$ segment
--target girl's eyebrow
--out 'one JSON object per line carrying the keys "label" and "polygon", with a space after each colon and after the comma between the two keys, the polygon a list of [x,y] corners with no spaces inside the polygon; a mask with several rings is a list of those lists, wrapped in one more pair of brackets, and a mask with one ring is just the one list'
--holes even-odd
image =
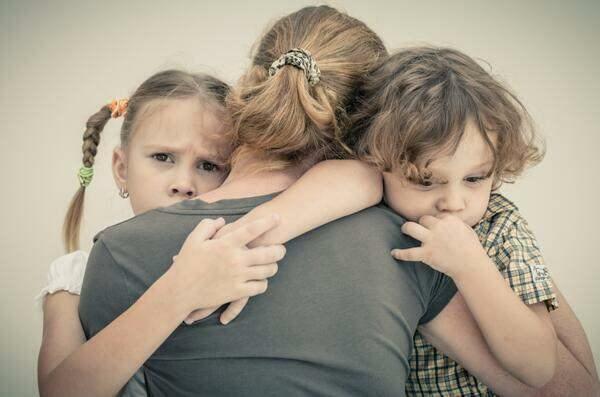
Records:
{"label": "girl's eyebrow", "polygon": [[[142,147],[146,150],[156,152],[163,152],[177,154],[185,151],[186,148],[169,146],[161,144],[147,144]],[[227,163],[226,159],[221,159],[218,154],[214,153],[210,153],[206,151],[201,152],[203,153],[196,153],[197,158],[200,159],[213,162],[219,165],[223,165]]]}
{"label": "girl's eyebrow", "polygon": [[142,146],[145,148],[143,149],[149,149],[162,151],[169,152],[177,152],[181,150],[181,148],[174,147],[160,144],[146,144]]}

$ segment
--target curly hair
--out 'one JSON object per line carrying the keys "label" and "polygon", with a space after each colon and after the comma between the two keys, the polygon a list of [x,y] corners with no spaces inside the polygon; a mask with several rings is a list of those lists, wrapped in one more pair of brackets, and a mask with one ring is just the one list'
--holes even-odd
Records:
{"label": "curly hair", "polygon": [[[494,190],[504,182],[513,183],[526,167],[534,165],[543,159],[544,151],[543,141],[537,136],[531,117],[522,102],[507,88],[470,57],[454,48],[417,47],[403,50],[392,55],[374,69],[361,89],[357,99],[357,108],[352,117],[351,141],[358,157],[385,172],[401,172],[407,179],[419,181],[428,176],[427,165],[438,153],[454,153],[461,139],[467,122],[473,122],[492,151],[494,162],[491,172],[494,176]],[[495,145],[490,138],[490,134],[495,134]]]}

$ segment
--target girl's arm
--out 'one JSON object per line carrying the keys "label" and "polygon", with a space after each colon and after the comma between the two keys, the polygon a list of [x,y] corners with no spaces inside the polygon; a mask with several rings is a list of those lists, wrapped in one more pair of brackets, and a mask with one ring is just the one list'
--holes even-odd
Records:
{"label": "girl's arm", "polygon": [[81,345],[85,342],[85,336],[79,319],[78,312],[79,296],[65,291],[59,291],[47,296],[44,301],[43,306],[43,329],[42,340],[38,360],[38,380],[41,385],[50,373],[67,357]]}
{"label": "girl's arm", "polygon": [[[270,277],[277,271],[276,261],[280,260],[285,253],[284,247],[275,245],[259,251],[245,249],[247,243],[276,225],[277,219],[273,217],[255,221],[219,240],[209,240],[224,223],[222,219],[215,221],[203,220],[190,235],[170,269],[143,294],[138,301],[90,340],[82,344],[81,326],[77,327],[73,322],[78,318],[74,299],[62,300],[68,296],[57,295],[47,300],[44,324],[44,343],[40,355],[40,375],[38,381],[41,396],[115,396],[136,371],[194,308],[211,306],[237,299],[241,296],[251,296],[264,292],[267,286],[265,278]],[[60,322],[65,319],[69,321],[65,328]],[[237,259],[241,256],[245,258],[243,265]],[[93,248],[98,251],[100,246],[96,244]],[[197,257],[204,258],[199,264]]]}
{"label": "girl's arm", "polygon": [[327,223],[377,204],[382,200],[383,186],[380,173],[364,163],[356,160],[329,160],[318,163],[306,172],[291,186],[272,200],[257,207],[235,222],[225,226],[217,233],[217,237],[224,235],[251,221],[275,213],[279,215],[281,220],[279,225],[252,242],[250,246],[256,246],[270,244],[282,244],[296,237]]}
{"label": "girl's arm", "polygon": [[[278,214],[282,220],[278,226],[251,242],[248,246],[253,247],[269,244],[282,244],[296,237],[327,223],[377,204],[382,200],[383,186],[381,175],[378,171],[364,163],[356,160],[329,160],[318,163],[310,169],[293,185],[270,201],[257,207],[236,221],[223,227],[217,234],[218,238],[258,218],[272,214]],[[223,324],[227,324],[239,315],[247,303],[248,297],[230,303],[219,319]],[[195,310],[184,321],[189,324],[207,317],[219,308],[217,307]]]}

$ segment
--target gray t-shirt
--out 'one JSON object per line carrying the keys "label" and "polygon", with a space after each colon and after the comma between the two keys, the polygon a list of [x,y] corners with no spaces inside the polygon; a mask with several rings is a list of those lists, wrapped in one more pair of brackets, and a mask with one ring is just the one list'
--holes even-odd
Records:
{"label": "gray t-shirt", "polygon": [[[397,262],[390,254],[391,249],[415,246],[416,242],[399,231],[404,220],[387,207],[380,205],[327,224],[287,243],[287,256],[280,262],[278,274],[270,280],[267,293],[252,298],[240,316],[226,327],[219,324],[218,317],[222,309],[204,320],[189,326],[181,324],[144,365],[149,396],[340,396],[358,395],[381,396],[403,396],[415,327],[434,318],[455,294],[456,288],[450,279],[421,263]],[[80,316],[87,338],[92,337],[134,303],[154,281],[166,271],[189,233],[203,218],[224,216],[229,223],[275,195],[268,195],[244,199],[225,200],[214,203],[192,200],[147,212],[105,230],[99,234],[89,258],[80,301]]]}

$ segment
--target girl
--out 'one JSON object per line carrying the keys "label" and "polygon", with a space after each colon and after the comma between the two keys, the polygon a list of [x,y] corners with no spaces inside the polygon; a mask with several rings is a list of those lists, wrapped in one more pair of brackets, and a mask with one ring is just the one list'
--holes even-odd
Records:
{"label": "girl", "polygon": [[[528,384],[540,387],[552,377],[556,352],[555,337],[549,312],[558,308],[549,275],[534,237],[514,204],[495,191],[504,182],[512,182],[526,167],[541,161],[542,152],[536,143],[528,113],[518,99],[492,77],[472,59],[456,50],[425,47],[399,51],[373,71],[361,95],[362,103],[355,115],[354,131],[358,134],[357,151],[359,156],[383,172],[385,202],[407,220],[401,230],[422,243],[420,247],[391,251],[398,260],[421,261],[452,277],[483,335],[495,359],[516,378]],[[436,340],[423,328],[415,336],[407,393],[411,395],[487,395],[489,385],[498,393],[510,395],[522,394],[528,390],[517,382],[506,382],[507,376],[490,376],[483,361],[471,363],[470,373],[449,357],[462,358],[459,350],[445,349],[446,355],[434,347]],[[592,368],[593,362],[589,356],[584,358]],[[559,342],[561,356],[564,348]]]}
{"label": "girl", "polygon": [[[283,246],[267,244],[268,234],[287,240],[300,233],[295,225],[281,224],[261,214],[277,212],[291,219],[290,209],[303,199],[319,199],[313,186],[324,186],[330,195],[339,196],[343,205],[330,206],[325,217],[306,207],[305,218],[312,227],[376,203],[381,196],[381,182],[374,176],[376,172],[357,162],[332,161],[313,168],[294,187],[256,211],[230,232],[229,245],[216,246],[203,243],[202,265],[181,259],[129,311],[107,327],[103,334],[86,342],[77,313],[80,291],[87,255],[81,251],[76,251],[57,260],[51,266],[48,285],[38,297],[44,300],[44,330],[39,359],[38,376],[41,395],[65,395],[85,389],[85,395],[116,393],[139,366],[183,319],[176,322],[164,317],[164,302],[171,302],[171,291],[189,291],[177,299],[177,305],[192,308],[219,305],[241,297],[263,292],[267,281],[257,281],[273,275],[277,268],[274,262],[283,256]],[[224,102],[229,89],[226,84],[212,77],[171,70],[158,73],[144,82],[128,100],[114,101],[89,118],[84,136],[82,168],[79,173],[81,187],[73,198],[65,220],[64,235],[67,251],[78,249],[78,237],[85,190],[91,181],[95,156],[103,127],[111,117],[125,116],[121,132],[121,145],[113,152],[113,174],[121,197],[130,199],[134,214],[140,214],[157,207],[163,207],[208,191],[220,185],[227,174],[227,164],[231,149],[224,132],[228,125]],[[91,379],[79,376],[76,366],[101,368],[103,357],[97,353],[105,350],[118,345],[124,361],[120,366],[111,366],[109,378],[95,376]],[[228,252],[244,257],[253,275],[223,274],[221,270]],[[194,233],[202,239],[208,239],[225,223],[221,220],[201,223]],[[142,372],[138,372],[124,395],[144,393]],[[257,250],[245,250],[245,244],[262,234],[262,258],[255,257]],[[244,305],[237,304],[221,314],[221,322],[231,321]],[[135,341],[127,339],[150,320],[154,327],[146,327],[148,335]],[[373,182],[359,187],[350,181],[357,175]],[[323,178],[330,175],[334,170],[338,179],[324,183]],[[301,191],[304,195],[295,194],[294,189]],[[346,198],[353,197],[352,204]]]}

